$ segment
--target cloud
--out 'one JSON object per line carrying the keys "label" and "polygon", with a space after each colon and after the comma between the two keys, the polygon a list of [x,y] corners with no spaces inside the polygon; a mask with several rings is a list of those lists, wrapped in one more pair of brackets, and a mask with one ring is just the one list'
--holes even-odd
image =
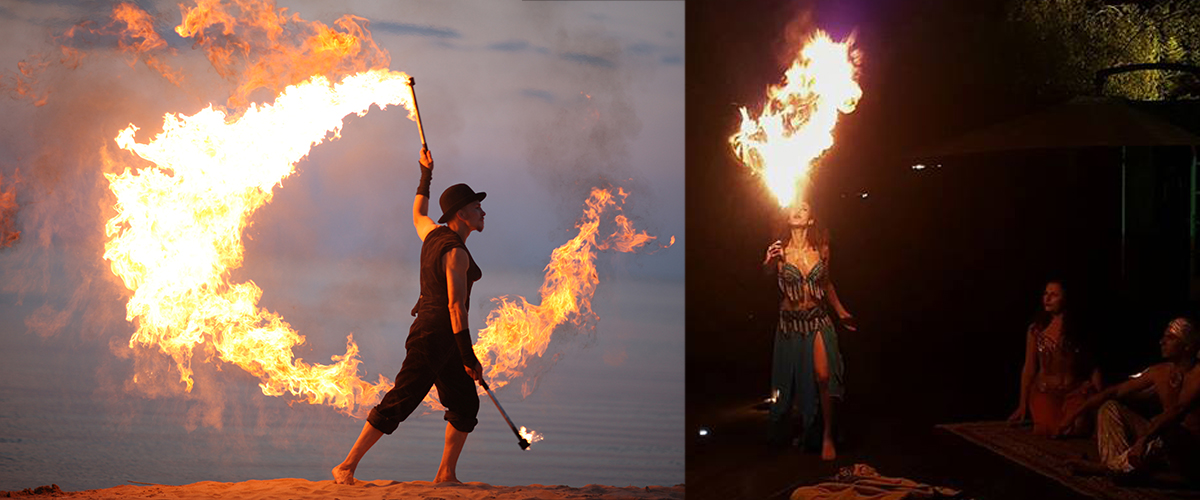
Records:
{"label": "cloud", "polygon": [[673,55],[664,56],[661,60],[662,63],[668,65],[681,65],[683,62],[683,56],[677,54]]}
{"label": "cloud", "polygon": [[530,44],[523,40],[512,40],[491,44],[487,48],[491,50],[510,52],[521,52],[530,49]]}
{"label": "cloud", "polygon": [[634,44],[629,47],[629,51],[635,54],[644,55],[650,54],[657,51],[658,47],[656,45],[646,42],[639,42]]}
{"label": "cloud", "polygon": [[377,31],[381,31],[401,35],[408,35],[444,39],[458,39],[463,37],[458,31],[451,28],[403,23],[399,23],[383,21],[371,23],[372,30]]}
{"label": "cloud", "polygon": [[597,67],[606,68],[611,68],[615,67],[615,63],[607,58],[587,54],[568,52],[560,55],[559,57],[563,59]]}

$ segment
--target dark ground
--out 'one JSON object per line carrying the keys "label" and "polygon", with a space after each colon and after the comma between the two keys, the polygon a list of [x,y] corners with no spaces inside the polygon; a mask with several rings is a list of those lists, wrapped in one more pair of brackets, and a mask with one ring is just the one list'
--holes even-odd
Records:
{"label": "dark ground", "polygon": [[824,463],[816,452],[807,452],[791,446],[773,446],[767,443],[765,412],[754,409],[754,400],[731,401],[721,405],[714,400],[711,405],[697,405],[689,408],[689,413],[714,431],[708,438],[698,438],[695,426],[689,426],[688,471],[689,498],[710,499],[757,499],[786,498],[798,486],[818,483],[835,474],[838,468],[858,463],[868,464],[885,476],[904,477],[923,483],[962,490],[967,498],[986,499],[1049,498],[1070,500],[1087,498],[1062,485],[949,433],[932,428],[935,417],[893,409],[891,415],[852,405],[844,412],[844,438],[837,461]]}

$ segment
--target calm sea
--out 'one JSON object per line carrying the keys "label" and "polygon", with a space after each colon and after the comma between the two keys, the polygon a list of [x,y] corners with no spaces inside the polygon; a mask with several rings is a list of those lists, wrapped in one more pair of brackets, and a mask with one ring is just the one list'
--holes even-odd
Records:
{"label": "calm sea", "polygon": [[[106,488],[134,481],[164,484],[280,478],[330,479],[329,469],[341,461],[362,427],[362,422],[329,409],[262,395],[254,378],[232,364],[215,368],[197,359],[196,387],[190,395],[167,391],[154,397],[128,386],[136,360],[119,357],[131,327],[122,321],[94,324],[103,314],[82,312],[91,307],[123,314],[123,305],[96,304],[97,296],[81,300],[64,289],[42,296],[29,293],[19,305],[15,294],[0,294],[0,491],[56,483],[65,490]],[[561,353],[557,364],[542,376],[538,390],[523,400],[514,386],[497,393],[514,423],[540,431],[547,438],[524,452],[488,398],[481,399],[480,425],[469,439],[458,467],[459,479],[502,485],[672,485],[684,482],[684,292],[682,283],[639,281],[623,268],[602,274],[594,305],[600,319],[593,333],[561,328],[550,351]],[[325,272],[321,266],[258,263],[255,280],[266,292],[260,306],[280,312],[308,341],[296,354],[311,362],[328,362],[329,356],[344,353],[345,334],[352,332],[363,350],[363,370],[371,380],[382,374],[392,379],[403,358],[415,277],[382,273],[363,264],[340,264]],[[439,461],[445,424],[440,411],[412,417],[370,451],[357,472],[359,479],[432,480]],[[502,293],[520,293],[535,302],[540,273],[489,273],[473,292],[472,329],[478,331],[491,304],[486,300]],[[45,338],[27,330],[29,317],[68,325]]]}

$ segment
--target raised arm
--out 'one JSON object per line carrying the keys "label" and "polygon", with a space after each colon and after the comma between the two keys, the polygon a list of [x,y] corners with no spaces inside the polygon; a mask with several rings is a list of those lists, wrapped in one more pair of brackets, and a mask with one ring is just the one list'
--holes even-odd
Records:
{"label": "raised arm", "polygon": [[1064,416],[1060,421],[1060,428],[1054,433],[1057,435],[1068,429],[1080,415],[1097,408],[1107,400],[1123,398],[1153,386],[1155,377],[1150,372],[1159,366],[1154,366],[1145,371],[1141,375],[1110,387],[1088,398],[1083,404]]}
{"label": "raised arm", "polygon": [[762,264],[762,269],[765,274],[773,274],[778,272],[779,263],[781,262],[784,255],[782,241],[777,240],[768,247],[765,258]]}
{"label": "raised arm", "polygon": [[482,368],[473,350],[468,323],[468,313],[466,304],[468,291],[467,278],[467,271],[469,267],[469,258],[465,250],[458,248],[452,248],[445,256],[447,290],[449,298],[449,309],[451,324],[464,366],[468,374],[475,380],[480,380],[482,373]]}
{"label": "raised arm", "polygon": [[1138,439],[1142,444],[1159,435],[1164,429],[1177,424],[1190,412],[1200,407],[1200,370],[1192,369],[1185,379],[1178,398],[1175,404],[1167,406],[1163,412],[1151,420],[1146,432]]}
{"label": "raised arm", "polygon": [[429,149],[422,149],[420,161],[422,176],[414,201],[413,210],[413,224],[421,240],[424,241],[429,232],[437,227],[437,223],[427,215],[430,195],[429,188],[434,164]]}

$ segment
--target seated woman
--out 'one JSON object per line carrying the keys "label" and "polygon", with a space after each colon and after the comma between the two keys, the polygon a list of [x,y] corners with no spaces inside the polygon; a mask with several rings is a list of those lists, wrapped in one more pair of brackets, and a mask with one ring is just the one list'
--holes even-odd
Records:
{"label": "seated woman", "polygon": [[1046,284],[1042,300],[1043,307],[1027,330],[1025,359],[1021,380],[1019,406],[1008,419],[1014,423],[1023,421],[1032,413],[1034,434],[1056,436],[1059,429],[1066,429],[1062,436],[1079,436],[1091,434],[1091,423],[1088,415],[1080,415],[1075,422],[1060,425],[1062,418],[1083,404],[1088,397],[1101,389],[1100,373],[1083,347],[1066,308],[1066,290],[1061,280],[1052,280]]}

